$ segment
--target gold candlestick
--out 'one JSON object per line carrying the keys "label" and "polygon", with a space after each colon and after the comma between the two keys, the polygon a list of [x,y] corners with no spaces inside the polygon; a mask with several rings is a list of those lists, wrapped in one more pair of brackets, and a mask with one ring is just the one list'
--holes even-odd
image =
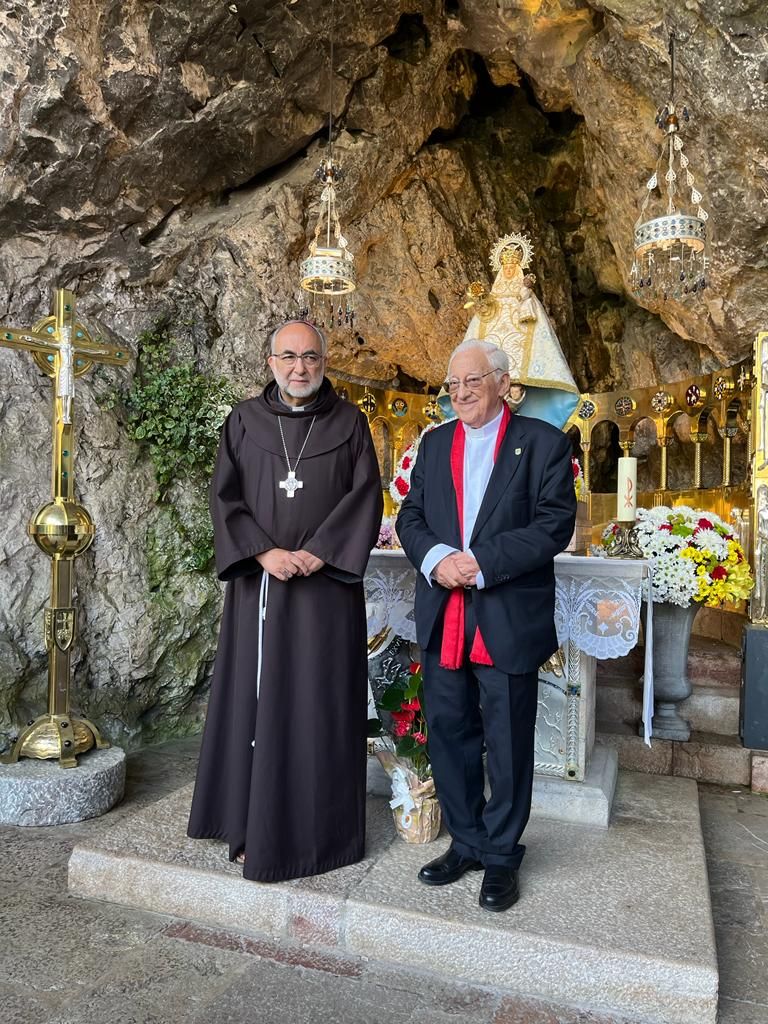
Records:
{"label": "gold candlestick", "polygon": [[702,487],[702,446],[708,441],[709,435],[704,431],[691,431],[690,438],[694,445],[694,488],[699,489]]}
{"label": "gold candlestick", "polygon": [[93,341],[85,327],[75,319],[75,294],[60,288],[55,293],[54,314],[40,321],[31,329],[0,326],[0,346],[29,351],[40,368],[54,380],[53,410],[52,500],[38,510],[28,523],[28,532],[38,546],[52,561],[51,600],[45,611],[44,635],[48,658],[48,712],[28,724],[2,761],[12,763],[25,756],[43,759],[58,758],[62,767],[77,766],[76,755],[94,746],[107,747],[94,723],[70,715],[71,650],[76,634],[76,610],[73,599],[74,559],[91,545],[96,528],[88,512],[74,497],[74,382],[97,362],[119,365],[128,364],[127,354],[114,346]]}

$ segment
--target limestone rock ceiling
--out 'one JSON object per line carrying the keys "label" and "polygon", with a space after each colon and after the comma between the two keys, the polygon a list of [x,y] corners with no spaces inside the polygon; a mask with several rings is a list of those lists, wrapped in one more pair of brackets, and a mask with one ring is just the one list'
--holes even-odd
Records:
{"label": "limestone rock ceiling", "polygon": [[[336,361],[368,373],[399,367],[416,378],[439,379],[446,354],[464,331],[461,297],[469,279],[487,273],[487,251],[498,233],[526,229],[536,241],[539,284],[582,387],[609,387],[621,378],[637,385],[744,357],[768,296],[762,248],[768,208],[768,14],[760,0],[724,5],[715,2],[659,4],[460,0],[362,4],[337,0],[333,104],[347,177],[342,193],[345,226],[358,260],[364,309],[358,339],[343,340],[333,353]],[[0,19],[5,62],[0,138],[4,169],[0,192],[3,307],[9,314],[38,314],[54,277],[89,293],[87,304],[109,325],[142,288],[142,312],[171,300],[179,288],[205,302],[221,342],[212,357],[235,370],[261,371],[253,337],[291,304],[318,189],[311,176],[323,150],[328,94],[327,46],[330,4],[312,0],[226,3],[43,3],[11,3]],[[684,308],[672,302],[644,311],[626,292],[626,273],[638,200],[655,158],[654,110],[666,98],[668,30],[678,33],[678,94],[694,108],[687,147],[713,213],[715,269],[706,303]],[[124,317],[116,329],[130,342],[136,317]]]}
{"label": "limestone rock ceiling", "polygon": [[[746,356],[768,308],[765,244],[768,222],[768,17],[763,0],[647,0],[547,0],[337,0],[333,109],[346,177],[341,193],[343,222],[360,271],[359,331],[332,343],[333,364],[364,376],[438,382],[468,320],[461,303],[469,280],[489,277],[488,251],[499,234],[522,229],[534,238],[537,284],[581,388],[642,386],[737,362]],[[47,313],[53,285],[73,286],[92,325],[135,350],[137,335],[163,310],[196,323],[188,344],[201,366],[229,374],[253,390],[264,377],[263,337],[279,316],[294,308],[299,267],[314,223],[319,188],[312,177],[326,146],[329,12],[328,0],[236,0],[237,11],[209,0],[105,0],[97,5],[86,0],[7,0],[0,11],[0,318],[26,324]],[[158,721],[189,722],[206,683],[218,610],[218,592],[162,562],[167,597],[160,600],[155,553],[163,551],[169,526],[153,506],[151,470],[138,458],[113,413],[96,408],[93,396],[120,375],[111,370],[79,388],[78,407],[88,426],[77,484],[101,531],[80,573],[90,610],[82,632],[94,713],[112,716],[116,734],[150,733]],[[2,521],[0,525],[0,675],[16,681],[3,697],[9,704],[40,688],[44,673],[35,624],[47,590],[38,555],[23,535],[26,517],[47,488],[49,388],[26,357],[0,350],[0,445]],[[712,214],[714,268],[704,304],[643,307],[626,290],[633,223],[660,141],[652,120],[667,94],[669,29],[678,35],[678,95],[694,110],[686,147]],[[29,448],[43,453],[33,466]]]}

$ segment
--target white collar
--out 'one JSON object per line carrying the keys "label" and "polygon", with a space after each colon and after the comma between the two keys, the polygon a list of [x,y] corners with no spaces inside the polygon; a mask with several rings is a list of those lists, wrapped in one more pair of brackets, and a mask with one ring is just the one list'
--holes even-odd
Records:
{"label": "white collar", "polygon": [[471,441],[484,441],[496,438],[504,410],[502,408],[498,415],[492,420],[483,426],[478,428],[471,428],[467,424],[463,424],[467,439]]}
{"label": "white collar", "polygon": [[292,412],[299,412],[303,411],[309,407],[307,406],[312,404],[312,402],[301,406],[295,406],[291,405],[285,401],[278,387],[278,399],[283,406],[288,409]]}

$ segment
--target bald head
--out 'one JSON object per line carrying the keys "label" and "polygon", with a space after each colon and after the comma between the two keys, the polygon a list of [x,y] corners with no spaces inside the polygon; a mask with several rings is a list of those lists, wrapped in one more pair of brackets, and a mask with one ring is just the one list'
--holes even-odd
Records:
{"label": "bald head", "polygon": [[288,320],[279,325],[271,331],[268,337],[269,350],[272,355],[275,351],[275,343],[278,335],[290,330],[307,331],[311,332],[316,343],[316,349],[319,345],[319,351],[325,356],[327,349],[327,344],[325,336],[319,328],[312,324],[304,320]]}

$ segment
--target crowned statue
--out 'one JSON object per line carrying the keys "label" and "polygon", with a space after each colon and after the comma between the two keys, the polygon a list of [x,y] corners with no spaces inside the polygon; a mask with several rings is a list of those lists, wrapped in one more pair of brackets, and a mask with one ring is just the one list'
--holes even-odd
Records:
{"label": "crowned statue", "polygon": [[579,393],[551,323],[543,306],[532,290],[536,280],[535,275],[525,272],[531,261],[533,247],[528,236],[515,233],[504,236],[494,245],[490,261],[496,276],[489,293],[481,282],[470,283],[465,308],[475,309],[463,340],[477,339],[490,342],[502,348],[509,356],[511,384],[508,401],[521,415],[540,418],[562,429],[576,407]]}

